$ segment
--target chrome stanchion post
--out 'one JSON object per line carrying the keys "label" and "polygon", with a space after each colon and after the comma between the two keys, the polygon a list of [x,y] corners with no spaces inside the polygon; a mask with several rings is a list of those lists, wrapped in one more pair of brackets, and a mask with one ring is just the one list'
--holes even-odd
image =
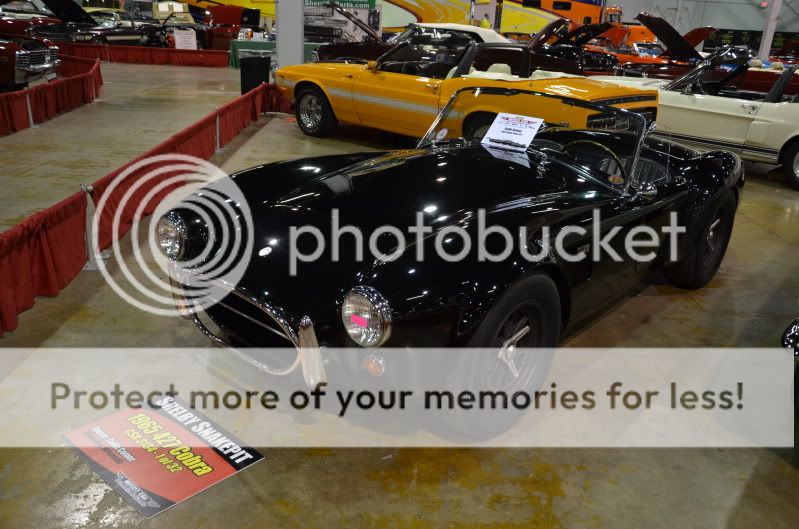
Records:
{"label": "chrome stanchion post", "polygon": [[29,125],[31,129],[36,127],[34,123],[32,112],[32,110],[29,93],[30,92],[26,91],[26,98],[27,112],[29,121]]}
{"label": "chrome stanchion post", "polygon": [[93,226],[93,218],[95,213],[94,204],[92,197],[93,191],[93,186],[84,184],[80,184],[80,188],[87,194],[87,210],[85,232],[85,242],[87,250],[87,255],[88,259],[86,263],[83,267],[83,270],[97,271],[100,267],[99,261],[108,260],[110,257],[110,249],[105,251],[96,252],[95,238],[92,230]]}
{"label": "chrome stanchion post", "polygon": [[221,147],[220,124],[220,120],[219,107],[215,107],[215,113],[216,111],[215,120],[215,152],[218,153],[222,151]]}

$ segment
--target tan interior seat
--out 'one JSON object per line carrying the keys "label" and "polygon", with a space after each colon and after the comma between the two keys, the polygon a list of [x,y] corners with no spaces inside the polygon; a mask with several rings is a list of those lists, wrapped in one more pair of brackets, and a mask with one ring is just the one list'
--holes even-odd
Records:
{"label": "tan interior seat", "polygon": [[512,75],[512,70],[509,64],[501,63],[495,63],[490,66],[486,71],[488,73],[495,73],[508,75]]}
{"label": "tan interior seat", "polygon": [[[455,66],[450,69],[445,78],[445,79],[449,79],[453,78],[454,75],[458,67],[459,66]],[[474,66],[470,67],[470,74],[476,71],[474,67],[472,67]]]}

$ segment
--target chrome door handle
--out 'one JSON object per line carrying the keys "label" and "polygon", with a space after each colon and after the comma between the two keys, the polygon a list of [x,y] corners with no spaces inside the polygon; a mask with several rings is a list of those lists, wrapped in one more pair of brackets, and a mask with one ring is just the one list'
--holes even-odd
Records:
{"label": "chrome door handle", "polygon": [[353,74],[348,74],[350,73],[346,74],[345,73],[345,78],[350,78],[350,79],[354,77]]}
{"label": "chrome door handle", "polygon": [[434,92],[434,93],[438,91],[438,84],[432,83],[427,83],[426,86],[430,91]]}
{"label": "chrome door handle", "polygon": [[750,114],[755,112],[758,107],[756,106],[758,105],[748,104],[741,104],[742,108],[748,111]]}

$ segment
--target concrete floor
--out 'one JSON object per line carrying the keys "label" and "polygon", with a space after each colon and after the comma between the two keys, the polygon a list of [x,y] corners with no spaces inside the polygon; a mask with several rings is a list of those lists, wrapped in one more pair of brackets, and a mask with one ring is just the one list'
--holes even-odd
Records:
{"label": "concrete floor", "polygon": [[[0,449],[0,528],[47,527],[249,527],[389,527],[662,528],[799,528],[799,475],[790,450],[591,450],[531,449],[503,450],[266,450],[267,460],[149,521],[145,521],[68,450]],[[648,286],[566,340],[566,346],[775,346],[787,323],[799,314],[797,263],[799,259],[799,193],[788,189],[762,166],[749,166],[750,175],[728,253],[716,278],[701,292],[685,292],[666,285]],[[205,346],[198,332],[185,321],[155,317],[128,306],[111,291],[98,272],[84,271],[58,298],[38,300],[35,308],[21,316],[19,330],[0,339],[1,347],[66,346]],[[228,172],[277,159],[378,148],[396,140],[356,128],[342,129],[335,139],[322,141],[303,137],[290,119],[280,117],[255,123],[213,160]],[[76,138],[96,120],[107,122],[103,112],[91,110],[92,122],[63,122],[65,116],[30,132]],[[147,103],[143,95],[132,90],[128,93],[105,91],[108,108]],[[126,135],[126,152],[137,154],[159,141],[140,134]],[[12,197],[19,210],[38,207],[38,200],[6,194],[0,200],[3,211]],[[111,85],[138,74],[116,65],[104,71]],[[82,167],[89,143],[77,139],[73,164]],[[11,162],[35,166],[35,154],[20,150]],[[204,94],[191,94],[187,88],[186,100],[204,100]],[[182,80],[182,86],[203,86],[204,81]],[[51,178],[43,167],[40,177],[43,185]]]}
{"label": "concrete floor", "polygon": [[105,83],[99,100],[59,116],[39,126],[0,138],[0,227],[0,231],[7,229],[34,212],[45,208],[77,191],[81,183],[90,184],[163,141],[178,131],[196,121],[239,94],[238,71],[225,68],[177,68],[168,66],[134,65],[103,63],[101,67]]}

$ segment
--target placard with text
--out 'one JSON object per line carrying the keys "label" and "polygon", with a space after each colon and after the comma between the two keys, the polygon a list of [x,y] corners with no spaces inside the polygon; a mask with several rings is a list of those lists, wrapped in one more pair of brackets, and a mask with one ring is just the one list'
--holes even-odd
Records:
{"label": "placard with text", "polygon": [[150,518],[260,461],[264,456],[246,445],[213,421],[174,397],[165,396],[149,407],[122,410],[69,432],[63,436],[85,462],[143,516]]}

